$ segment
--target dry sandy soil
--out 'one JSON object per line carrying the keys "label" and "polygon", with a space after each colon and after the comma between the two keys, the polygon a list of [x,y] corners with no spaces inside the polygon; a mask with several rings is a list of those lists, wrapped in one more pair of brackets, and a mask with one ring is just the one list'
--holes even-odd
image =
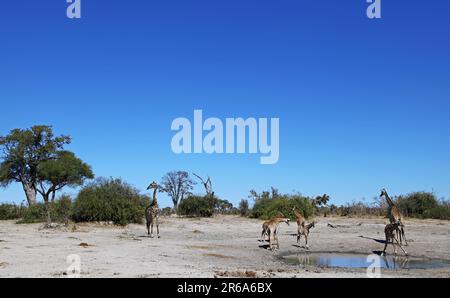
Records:
{"label": "dry sandy soil", "polygon": [[[280,259],[280,255],[288,253],[303,254],[305,249],[297,246],[295,237],[296,223],[281,226],[280,237],[281,249],[273,252],[262,247],[263,243],[258,242],[261,230],[261,221],[231,216],[220,216],[210,219],[161,218],[161,239],[147,238],[144,225],[131,225],[125,228],[98,224],[79,224],[53,229],[41,229],[41,224],[18,225],[11,221],[0,222],[0,277],[64,277],[68,265],[65,258],[69,255],[75,254],[80,256],[81,262],[82,277],[280,277],[366,277],[366,269],[325,268],[310,266],[290,265]],[[386,219],[380,218],[319,218],[318,223],[310,236],[310,252],[331,252],[354,253],[368,255],[377,250],[382,250],[385,245],[376,241],[384,238],[383,232]],[[431,220],[406,220],[407,233],[410,243],[408,250],[411,256],[443,259],[450,261],[450,222]],[[450,266],[443,269],[383,270],[383,277],[450,277]],[[337,228],[328,228],[328,223],[333,224]]]}

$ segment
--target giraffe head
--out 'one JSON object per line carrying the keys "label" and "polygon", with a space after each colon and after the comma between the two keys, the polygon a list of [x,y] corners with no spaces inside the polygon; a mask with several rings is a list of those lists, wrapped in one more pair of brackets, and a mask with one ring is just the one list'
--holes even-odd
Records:
{"label": "giraffe head", "polygon": [[158,184],[154,181],[148,186],[147,190],[153,189],[157,189],[159,188]]}
{"label": "giraffe head", "polygon": [[279,218],[280,222],[283,222],[286,223],[289,227],[290,223],[290,219],[288,218]]}
{"label": "giraffe head", "polygon": [[381,191],[380,197],[387,196],[387,192],[385,188],[384,187]]}

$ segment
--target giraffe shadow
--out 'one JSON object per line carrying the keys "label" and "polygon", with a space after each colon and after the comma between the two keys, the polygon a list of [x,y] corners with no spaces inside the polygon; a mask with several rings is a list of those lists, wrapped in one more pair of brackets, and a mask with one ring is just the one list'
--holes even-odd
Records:
{"label": "giraffe shadow", "polygon": [[269,248],[270,250],[270,245],[268,244],[262,244],[264,245],[259,245],[259,248],[268,250]]}
{"label": "giraffe shadow", "polygon": [[377,251],[372,251],[372,253],[376,255],[383,256],[383,251],[375,250]]}
{"label": "giraffe shadow", "polygon": [[295,245],[291,245],[294,247],[308,250],[311,248],[308,247],[303,245],[293,244]]}
{"label": "giraffe shadow", "polygon": [[359,238],[365,239],[372,240],[378,243],[382,244],[386,244],[386,241],[381,239],[371,238],[372,237],[359,236]]}

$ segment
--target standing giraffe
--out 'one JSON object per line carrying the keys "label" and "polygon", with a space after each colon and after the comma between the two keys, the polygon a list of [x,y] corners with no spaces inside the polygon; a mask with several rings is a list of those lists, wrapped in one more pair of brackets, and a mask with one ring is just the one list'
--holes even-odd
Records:
{"label": "standing giraffe", "polygon": [[[157,237],[160,238],[159,231],[159,212],[160,212],[157,200],[157,193],[159,189],[159,185],[155,182],[153,182],[148,186],[147,190],[153,189],[154,190],[153,195],[153,199],[149,207],[146,208],[146,222],[148,233],[152,239],[154,237],[153,234],[153,227],[156,223],[157,235]],[[150,230],[151,227],[151,232]]]}
{"label": "standing giraffe", "polygon": [[299,228],[297,238],[297,242],[299,245],[301,237],[302,236],[304,236],[306,240],[306,248],[309,249],[308,242],[308,237],[310,233],[310,230],[315,227],[315,223],[313,220],[313,222],[305,226],[305,223],[302,228]]}
{"label": "standing giraffe", "polygon": [[[269,225],[272,220],[278,218],[284,218],[285,216],[280,212],[279,214],[270,220],[267,221],[263,223],[262,228],[262,232],[260,241],[262,242],[265,241],[265,236],[269,236],[270,238],[269,229]],[[269,238],[268,242],[270,240]]]}
{"label": "standing giraffe", "polygon": [[294,208],[292,209],[295,215],[299,231],[300,229],[300,228],[305,226],[306,219],[305,218],[301,213],[297,211],[296,207],[292,207]]}
{"label": "standing giraffe", "polygon": [[401,244],[404,238],[407,247],[408,245],[406,237],[405,238],[404,225],[402,221],[402,215],[397,207],[388,194],[386,190],[387,189],[383,189],[382,188],[380,197],[384,196],[386,200],[389,207],[388,210],[388,217],[391,224],[398,224],[398,229],[396,229],[396,233]]}
{"label": "standing giraffe", "polygon": [[277,217],[268,222],[269,245],[269,249],[273,250],[273,242],[276,242],[277,248],[279,249],[278,233],[280,224],[284,222],[288,225],[289,225],[290,219],[286,218],[281,218]]}

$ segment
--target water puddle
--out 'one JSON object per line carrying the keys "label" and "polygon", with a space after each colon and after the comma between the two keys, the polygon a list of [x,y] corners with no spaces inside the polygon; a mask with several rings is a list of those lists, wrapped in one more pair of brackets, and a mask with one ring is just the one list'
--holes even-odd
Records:
{"label": "water puddle", "polygon": [[[358,254],[332,253],[299,253],[282,256],[282,258],[287,264],[294,265],[312,266],[330,268],[366,268],[374,264],[374,259],[370,258],[366,255]],[[398,256],[382,256],[380,259],[380,267],[386,269],[433,269],[449,267],[450,263],[449,261],[437,259],[424,259],[412,257]]]}

